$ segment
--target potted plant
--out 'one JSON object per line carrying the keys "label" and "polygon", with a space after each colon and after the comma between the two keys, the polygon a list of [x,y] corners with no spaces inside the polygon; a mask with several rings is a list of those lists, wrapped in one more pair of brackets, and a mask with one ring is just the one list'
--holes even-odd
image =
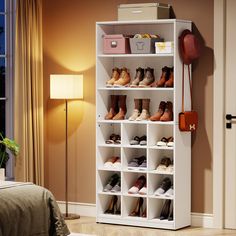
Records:
{"label": "potted plant", "polygon": [[6,151],[10,151],[14,156],[17,156],[19,152],[19,146],[15,141],[5,137],[5,139],[1,133],[0,134],[0,180],[4,180],[5,178],[5,168],[4,168],[9,158],[9,153]]}

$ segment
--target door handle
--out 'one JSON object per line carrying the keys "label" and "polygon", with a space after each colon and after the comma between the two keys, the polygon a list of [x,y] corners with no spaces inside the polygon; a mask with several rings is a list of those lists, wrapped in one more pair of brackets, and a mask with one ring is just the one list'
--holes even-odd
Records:
{"label": "door handle", "polygon": [[230,114],[226,114],[226,118],[227,122],[226,123],[226,127],[227,129],[231,129],[232,127],[232,122],[230,122],[234,119],[236,119],[236,116],[234,116]]}

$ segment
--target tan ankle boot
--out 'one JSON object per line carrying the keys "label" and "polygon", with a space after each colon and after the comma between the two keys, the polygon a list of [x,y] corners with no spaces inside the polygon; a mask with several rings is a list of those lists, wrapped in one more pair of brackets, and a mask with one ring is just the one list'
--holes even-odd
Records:
{"label": "tan ankle boot", "polygon": [[105,117],[106,120],[109,120],[113,118],[118,112],[118,97],[120,96],[116,95],[110,95],[111,101],[110,107],[109,111]]}
{"label": "tan ankle boot", "polygon": [[166,102],[162,101],[161,101],[159,105],[159,108],[157,112],[152,116],[150,118],[151,121],[160,121],[161,116],[163,115],[165,110]]}
{"label": "tan ankle boot", "polygon": [[139,121],[148,120],[150,116],[149,111],[150,99],[142,99],[142,111],[140,115],[136,120],[137,121]]}
{"label": "tan ankle boot", "polygon": [[152,68],[147,67],[149,68],[145,69],[145,73],[144,78],[139,84],[139,87],[150,87],[153,83],[155,80],[154,73],[154,69]]}
{"label": "tan ankle boot", "polygon": [[174,68],[172,68],[174,67],[170,68],[170,73],[169,78],[165,83],[165,87],[173,87],[174,83],[174,70],[173,72]]}
{"label": "tan ankle boot", "polygon": [[111,79],[110,79],[106,82],[106,86],[109,87],[114,85],[114,82],[118,80],[120,75],[120,71],[116,66],[114,69],[113,67],[112,74]]}
{"label": "tan ankle boot", "polygon": [[126,111],[127,113],[126,102],[126,95],[119,95],[119,111],[113,118],[113,120],[123,120],[125,117]]}
{"label": "tan ankle boot", "polygon": [[134,109],[132,114],[129,118],[129,121],[135,121],[138,117],[140,114],[140,113],[142,106],[142,99],[134,99],[135,108]]}
{"label": "tan ankle boot", "polygon": [[143,80],[144,76],[144,69],[140,67],[136,69],[136,73],[135,77],[130,86],[131,87],[137,87],[142,80]]}
{"label": "tan ankle boot", "polygon": [[128,69],[124,67],[124,69],[123,67],[120,75],[120,76],[118,80],[114,82],[114,86],[119,87],[125,86],[129,84],[131,79],[129,72],[128,74]]}
{"label": "tan ankle boot", "polygon": [[163,115],[161,116],[160,121],[172,121],[173,119],[173,106],[172,102],[168,101],[166,104],[165,111]]}

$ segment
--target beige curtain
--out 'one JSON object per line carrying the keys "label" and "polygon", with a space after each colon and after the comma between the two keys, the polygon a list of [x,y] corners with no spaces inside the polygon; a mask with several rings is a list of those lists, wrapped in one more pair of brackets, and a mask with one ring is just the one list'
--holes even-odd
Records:
{"label": "beige curtain", "polygon": [[17,0],[16,13],[15,58],[14,96],[14,126],[15,138],[20,146],[20,155],[16,158],[15,177],[17,181],[30,181],[40,185],[44,185],[44,177],[43,132],[43,83],[42,60],[42,0]]}

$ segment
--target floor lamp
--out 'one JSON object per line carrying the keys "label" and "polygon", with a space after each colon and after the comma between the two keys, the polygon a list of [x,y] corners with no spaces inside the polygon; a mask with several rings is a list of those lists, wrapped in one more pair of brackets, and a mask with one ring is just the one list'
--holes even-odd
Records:
{"label": "floor lamp", "polygon": [[65,124],[65,134],[66,132],[65,139],[65,207],[66,205],[65,211],[64,218],[68,220],[71,219],[76,219],[80,218],[80,216],[76,214],[74,214],[68,213],[68,100],[73,99],[73,100],[78,99],[82,99],[83,97],[83,75],[64,75],[52,74],[54,75],[50,75],[50,98],[53,99],[61,99],[65,100]]}

